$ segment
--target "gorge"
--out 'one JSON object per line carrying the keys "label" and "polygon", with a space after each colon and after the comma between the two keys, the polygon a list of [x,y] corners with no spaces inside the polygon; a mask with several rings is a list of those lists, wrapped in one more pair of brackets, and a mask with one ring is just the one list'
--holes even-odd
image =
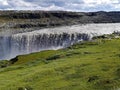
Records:
{"label": "gorge", "polygon": [[97,12],[77,12],[57,11],[39,11],[35,10],[37,11],[0,11],[0,56],[0,60],[4,60],[13,58],[18,55],[27,54],[44,50],[54,50],[67,47],[75,43],[82,41],[90,40],[95,36],[106,34],[110,34],[114,32],[115,31],[120,31],[120,20],[119,15],[120,17],[120,12],[105,12],[101,11]]}

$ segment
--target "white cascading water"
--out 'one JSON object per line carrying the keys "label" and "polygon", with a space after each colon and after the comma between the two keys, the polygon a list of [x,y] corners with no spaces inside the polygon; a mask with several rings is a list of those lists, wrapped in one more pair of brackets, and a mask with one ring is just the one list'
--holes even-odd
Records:
{"label": "white cascading water", "polygon": [[93,24],[81,25],[77,25],[61,27],[45,29],[37,30],[30,32],[21,33],[15,34],[2,33],[0,36],[0,60],[10,59],[16,56],[17,55],[26,54],[34,52],[36,52],[44,50],[54,50],[66,47],[78,42],[86,40],[91,40],[92,37],[104,34],[110,34],[114,32],[115,31],[120,31],[120,24],[118,23],[114,24]]}

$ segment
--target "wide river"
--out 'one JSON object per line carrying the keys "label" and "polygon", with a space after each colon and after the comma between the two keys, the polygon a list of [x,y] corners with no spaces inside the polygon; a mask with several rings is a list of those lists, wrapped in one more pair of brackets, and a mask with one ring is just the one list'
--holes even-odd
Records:
{"label": "wide river", "polygon": [[65,26],[53,28],[49,28],[37,30],[29,32],[20,33],[14,34],[11,33],[11,31],[7,30],[3,32],[0,32],[0,60],[10,59],[13,58],[18,55],[27,54],[34,52],[38,52],[44,50],[54,50],[66,47],[78,42],[86,40],[91,40],[92,37],[101,35],[106,34],[110,34],[114,32],[115,31],[120,31],[120,23],[108,23],[104,24],[91,24],[81,25]]}

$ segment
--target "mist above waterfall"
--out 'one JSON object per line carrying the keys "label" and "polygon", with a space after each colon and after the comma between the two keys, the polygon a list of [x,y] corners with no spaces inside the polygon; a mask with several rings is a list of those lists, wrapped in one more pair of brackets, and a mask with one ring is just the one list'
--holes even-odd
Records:
{"label": "mist above waterfall", "polygon": [[0,58],[1,60],[6,59],[10,59],[16,56],[17,55],[26,54],[34,52],[36,52],[44,50],[54,50],[70,46],[71,45],[78,42],[88,40],[92,40],[90,39],[94,36],[98,36],[104,34],[110,34],[114,32],[115,31],[120,31],[120,25],[119,23],[113,24],[91,24],[81,25],[65,26],[53,28],[42,29],[29,32],[20,33],[16,33],[16,34],[8,30],[1,32],[0,37]]}

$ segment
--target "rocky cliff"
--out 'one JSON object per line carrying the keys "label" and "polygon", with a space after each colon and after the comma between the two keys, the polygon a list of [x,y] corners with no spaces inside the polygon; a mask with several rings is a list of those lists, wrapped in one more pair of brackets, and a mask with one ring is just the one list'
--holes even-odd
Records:
{"label": "rocky cliff", "polygon": [[96,12],[74,12],[58,11],[0,11],[0,30],[4,30],[9,29],[17,31],[18,30],[19,32],[29,30],[33,30],[48,27],[60,26],[67,25],[79,24],[92,23],[116,23],[120,22],[120,12],[102,12],[104,11]]}

